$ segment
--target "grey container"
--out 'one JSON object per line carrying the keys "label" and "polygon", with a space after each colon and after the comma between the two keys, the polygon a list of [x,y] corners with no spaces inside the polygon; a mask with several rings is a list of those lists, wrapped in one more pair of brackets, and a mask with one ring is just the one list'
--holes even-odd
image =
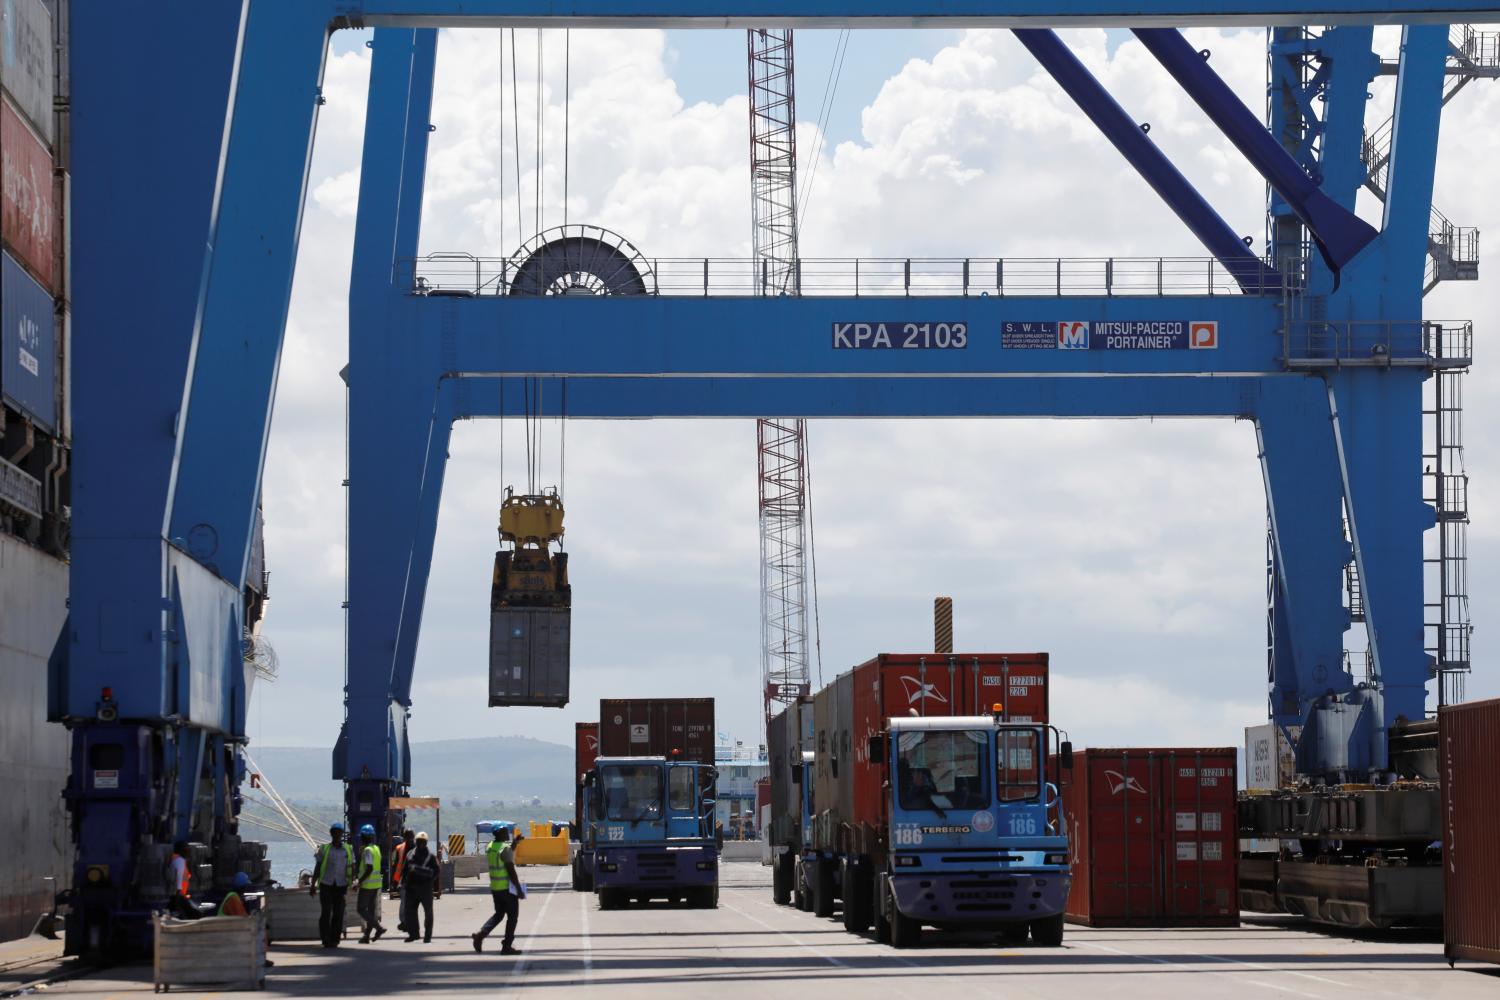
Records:
{"label": "grey container", "polygon": [[537,608],[492,610],[490,640],[490,706],[564,707],[569,701],[571,609]]}

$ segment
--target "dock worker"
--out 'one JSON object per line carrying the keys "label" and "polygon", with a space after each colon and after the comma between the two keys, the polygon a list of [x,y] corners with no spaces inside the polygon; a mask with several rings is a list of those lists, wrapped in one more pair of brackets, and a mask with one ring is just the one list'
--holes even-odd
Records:
{"label": "dock worker", "polygon": [[353,848],[343,840],[345,829],[342,823],[334,822],[329,829],[330,842],[321,845],[315,855],[314,873],[310,892],[320,899],[319,929],[323,948],[337,948],[343,932],[346,895],[351,885],[354,872]]}
{"label": "dock worker", "polygon": [[424,831],[416,834],[413,849],[408,853],[402,892],[403,922],[407,933],[406,942],[417,940],[420,908],[424,930],[423,939],[425,943],[431,943],[433,924],[433,900],[441,896],[439,857],[429,848],[428,834]]}
{"label": "dock worker", "polygon": [[168,909],[173,915],[181,919],[198,919],[201,915],[192,901],[190,895],[191,871],[187,860],[190,852],[187,841],[176,841],[173,846],[173,851],[169,863],[172,891]]}
{"label": "dock worker", "polygon": [[[482,951],[483,941],[503,918],[506,922],[501,954],[516,955],[521,953],[513,944],[518,920],[519,902],[524,889],[515,867],[509,828],[498,824],[493,831],[494,839],[486,849],[486,853],[494,911],[478,932],[472,935],[473,947],[476,952]],[[515,843],[525,838],[517,832]]]}
{"label": "dock worker", "polygon": [[242,894],[251,884],[249,876],[243,872],[236,872],[233,882],[234,888],[222,900],[217,912],[217,916],[248,916],[248,911],[245,905]]}
{"label": "dock worker", "polygon": [[[410,829],[405,829],[400,840],[395,846],[391,888],[393,897],[401,898],[401,889],[405,868],[405,859],[412,847],[414,840],[414,831]],[[405,922],[405,908],[404,903],[398,905],[398,930],[406,931]]]}
{"label": "dock worker", "polygon": [[359,943],[368,944],[377,940],[386,932],[378,917],[379,896],[383,888],[382,857],[381,850],[375,842],[376,838],[375,830],[372,824],[366,823],[359,828],[360,852],[359,872],[356,880],[358,885],[357,910],[363,923],[363,934]]}

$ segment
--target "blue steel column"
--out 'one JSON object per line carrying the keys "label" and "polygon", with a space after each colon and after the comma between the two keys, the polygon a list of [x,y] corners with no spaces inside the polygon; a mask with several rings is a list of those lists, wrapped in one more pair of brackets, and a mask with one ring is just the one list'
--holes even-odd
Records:
{"label": "blue steel column", "polygon": [[[1264,401],[1257,414],[1257,436],[1271,522],[1279,602],[1276,610],[1277,646],[1270,695],[1271,718],[1281,725],[1304,725],[1312,700],[1330,693],[1343,694],[1355,685],[1343,665],[1343,636],[1350,619],[1342,601],[1343,573],[1351,555],[1342,529],[1342,489],[1326,388],[1320,377],[1308,376],[1291,382],[1272,383],[1281,390]],[[1320,741],[1311,737],[1303,745],[1312,746]],[[1312,765],[1309,774],[1322,769]]]}
{"label": "blue steel column", "polygon": [[[1425,716],[1425,685],[1431,669],[1424,647],[1424,573],[1422,535],[1436,520],[1422,492],[1422,386],[1429,373],[1419,368],[1342,369],[1328,376],[1357,569],[1363,591],[1372,676],[1378,682],[1373,731],[1369,734],[1371,767],[1386,767],[1387,728],[1399,719],[1420,720]],[[1422,312],[1422,285],[1447,50],[1447,27],[1408,27],[1403,34],[1387,201],[1379,254],[1351,269],[1351,284],[1330,305],[1330,314],[1351,323],[1356,343],[1393,325],[1393,354],[1404,353],[1404,342],[1413,338]]]}
{"label": "blue steel column", "polygon": [[443,333],[405,325],[403,303],[411,277],[401,265],[417,252],[436,53],[436,31],[389,29],[375,33],[350,298],[349,433],[349,629],[345,730],[335,762],[335,776],[350,781],[350,811],[377,820],[384,810],[382,795],[410,780],[405,731],[410,684],[452,422],[453,390],[440,381],[445,355]]}

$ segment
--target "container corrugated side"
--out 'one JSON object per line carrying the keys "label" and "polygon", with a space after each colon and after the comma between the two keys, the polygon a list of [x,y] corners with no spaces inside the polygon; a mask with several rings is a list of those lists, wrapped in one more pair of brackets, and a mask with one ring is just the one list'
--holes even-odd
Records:
{"label": "container corrugated side", "polygon": [[1073,881],[1066,910],[1068,920],[1092,926],[1232,926],[1238,924],[1237,863],[1235,819],[1237,751],[1233,748],[1095,748],[1077,754],[1072,772],[1059,772],[1054,758],[1052,773],[1063,775],[1062,792],[1073,861]]}
{"label": "container corrugated side", "polygon": [[1500,963],[1500,835],[1500,795],[1496,795],[1500,763],[1500,699],[1443,707],[1438,713],[1443,801],[1444,901],[1444,952],[1446,958]]}
{"label": "container corrugated side", "polygon": [[593,768],[594,762],[599,754],[599,722],[577,722],[575,726],[575,761],[573,778],[575,786],[575,812],[574,827],[581,837],[583,794],[583,776]]}
{"label": "container corrugated side", "polygon": [[3,88],[50,147],[54,137],[55,47],[53,17],[41,0],[4,0],[0,20],[0,78]]}
{"label": "container corrugated side", "polygon": [[570,609],[542,608],[505,608],[491,611],[490,648],[490,706],[564,707],[568,702],[570,674]]}
{"label": "container corrugated side", "polygon": [[49,432],[57,430],[56,317],[52,296],[7,252],[0,252],[0,353],[0,392],[6,401],[23,412]]}
{"label": "container corrugated side", "polygon": [[7,99],[0,102],[0,240],[51,294],[57,291],[56,272],[58,253],[57,183],[53,171],[52,157],[39,138],[34,134]]}
{"label": "container corrugated side", "polygon": [[789,705],[770,719],[767,727],[768,789],[772,820],[768,835],[775,846],[796,844],[801,816],[801,785],[793,776],[800,768],[804,748],[802,738],[803,714],[812,715],[811,697]]}
{"label": "container corrugated side", "polygon": [[670,756],[676,751],[682,760],[713,765],[715,758],[714,699],[708,698],[648,699],[600,699],[600,756]]}

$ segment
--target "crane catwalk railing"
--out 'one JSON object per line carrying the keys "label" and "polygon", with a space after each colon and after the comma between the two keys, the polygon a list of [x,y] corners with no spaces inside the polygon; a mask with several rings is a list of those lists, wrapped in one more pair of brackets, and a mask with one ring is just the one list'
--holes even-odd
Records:
{"label": "crane catwalk railing", "polygon": [[[795,285],[803,296],[1057,296],[1280,295],[1300,284],[1300,277],[1266,278],[1263,284],[1235,276],[1215,258],[1194,257],[962,258],[867,258],[803,258],[794,262]],[[755,296],[776,283],[767,262],[746,258],[648,258],[652,273],[643,276],[649,294],[679,296]],[[513,259],[476,257],[466,254],[437,253],[401,263],[400,280],[416,294],[507,295],[521,265]]]}

